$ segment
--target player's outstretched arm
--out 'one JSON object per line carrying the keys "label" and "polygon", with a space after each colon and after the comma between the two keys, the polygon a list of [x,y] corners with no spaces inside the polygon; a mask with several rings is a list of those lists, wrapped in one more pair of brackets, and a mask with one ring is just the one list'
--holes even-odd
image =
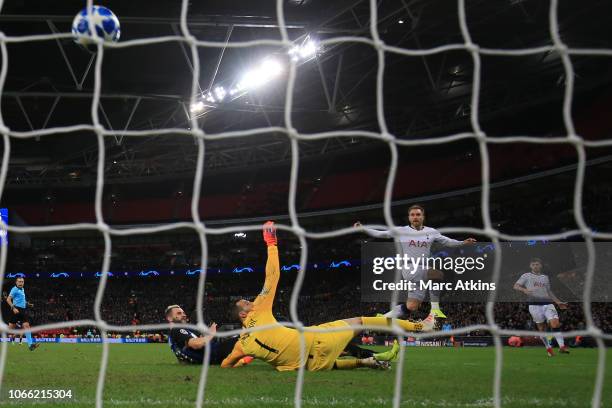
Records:
{"label": "player's outstretched arm", "polygon": [[353,224],[354,228],[358,228],[362,227],[368,234],[376,238],[391,238],[393,237],[389,230],[378,230],[370,228],[364,227],[363,226],[360,221],[358,221]]}
{"label": "player's outstretched arm", "polygon": [[271,309],[278,284],[280,276],[280,264],[277,243],[276,228],[271,220],[263,225],[263,238],[267,245],[267,250],[268,254],[265,271],[266,276],[263,288],[261,292],[255,300],[254,303],[259,309],[267,307]]}
{"label": "player's outstretched arm", "polygon": [[457,247],[465,245],[470,245],[476,242],[476,239],[470,237],[462,241],[457,240],[450,238],[438,233],[436,237],[435,236],[434,241],[444,246],[449,247]]}
{"label": "player's outstretched arm", "polygon": [[213,340],[214,336],[217,326],[214,322],[209,329],[210,334],[201,337],[189,339],[186,344],[189,348],[197,350],[205,347],[209,342]]}
{"label": "player's outstretched arm", "polygon": [[241,346],[239,341],[237,341],[234,346],[232,352],[223,360],[221,364],[221,368],[236,368],[241,366],[245,364],[244,358],[248,357],[244,353]]}

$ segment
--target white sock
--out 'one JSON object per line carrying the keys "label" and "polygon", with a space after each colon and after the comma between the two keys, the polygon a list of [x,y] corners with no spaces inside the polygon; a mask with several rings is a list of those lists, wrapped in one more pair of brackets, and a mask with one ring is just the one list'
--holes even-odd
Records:
{"label": "white sock", "polygon": [[402,305],[400,304],[401,305],[397,305],[394,307],[388,312],[384,314],[384,317],[395,318],[401,318],[403,315]]}
{"label": "white sock", "polygon": [[546,336],[544,335],[542,336],[540,336],[542,341],[547,349],[551,347]]}
{"label": "white sock", "polygon": [[554,336],[559,346],[560,347],[564,347],[564,339],[561,333],[562,332],[556,332],[555,331]]}
{"label": "white sock", "polygon": [[437,309],[441,309],[440,308],[439,302],[430,302],[431,306],[431,310]]}

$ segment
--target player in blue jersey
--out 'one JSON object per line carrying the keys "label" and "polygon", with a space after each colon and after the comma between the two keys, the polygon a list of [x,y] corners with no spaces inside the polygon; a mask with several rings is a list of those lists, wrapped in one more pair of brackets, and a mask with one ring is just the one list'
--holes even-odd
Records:
{"label": "player in blue jersey", "polygon": [[[15,285],[11,290],[7,298],[7,302],[12,312],[9,322],[9,328],[14,329],[16,328],[17,324],[21,324],[23,329],[27,330],[30,329],[30,320],[27,314],[27,307],[33,307],[33,305],[26,301],[25,291],[24,286],[26,281],[21,277],[16,279]],[[32,336],[30,331],[26,331],[25,335],[29,349],[32,351],[40,345],[33,341]]]}
{"label": "player in blue jersey", "polygon": [[[169,343],[172,351],[179,362],[191,364],[202,364],[204,359],[204,354],[206,346],[210,348],[210,364],[215,365],[220,365],[223,360],[232,350],[238,336],[227,338],[215,338],[211,333],[203,337],[199,332],[185,328],[171,327],[169,335]],[[170,323],[186,324],[189,321],[187,315],[179,305],[172,305],[167,307],[165,312],[166,320]],[[246,357],[240,361],[240,365],[245,365],[252,361],[252,357]],[[213,323],[208,330],[212,333],[216,333],[216,324]]]}

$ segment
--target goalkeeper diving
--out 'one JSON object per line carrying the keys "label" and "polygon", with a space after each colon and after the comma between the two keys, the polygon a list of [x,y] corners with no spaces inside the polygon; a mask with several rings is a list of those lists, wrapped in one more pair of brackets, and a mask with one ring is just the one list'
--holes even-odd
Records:
{"label": "goalkeeper diving", "polygon": [[300,357],[300,333],[295,329],[286,327],[277,322],[272,313],[274,299],[280,275],[280,267],[277,243],[276,229],[273,222],[269,221],[263,226],[263,238],[267,245],[268,254],[265,272],[267,276],[262,290],[253,303],[241,298],[232,307],[233,315],[240,320],[244,329],[249,329],[265,326],[273,326],[267,329],[251,332],[245,330],[240,336],[229,356],[222,361],[221,368],[239,367],[242,357],[249,356],[265,361],[280,371],[297,370],[303,362],[307,370],[312,371],[366,367],[377,369],[385,369],[390,367],[389,356],[375,356],[364,358],[339,358],[349,343],[361,330],[355,330],[350,327],[359,325],[389,327],[395,323],[406,331],[417,332],[433,331],[436,319],[432,313],[424,320],[419,322],[383,317],[357,317],[325,323],[314,327],[320,329],[335,329],[339,331],[325,332],[317,332],[307,331],[303,332],[305,351],[304,358]]}

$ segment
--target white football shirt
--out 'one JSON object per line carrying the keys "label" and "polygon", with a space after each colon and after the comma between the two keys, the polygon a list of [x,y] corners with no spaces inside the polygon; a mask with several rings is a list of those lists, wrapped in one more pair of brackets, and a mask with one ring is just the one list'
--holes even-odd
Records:
{"label": "white football shirt", "polygon": [[550,288],[550,282],[548,276],[543,274],[536,274],[529,272],[521,275],[521,276],[516,283],[522,286],[531,291],[530,300],[539,302],[548,301],[552,301],[552,300],[549,294]]}

